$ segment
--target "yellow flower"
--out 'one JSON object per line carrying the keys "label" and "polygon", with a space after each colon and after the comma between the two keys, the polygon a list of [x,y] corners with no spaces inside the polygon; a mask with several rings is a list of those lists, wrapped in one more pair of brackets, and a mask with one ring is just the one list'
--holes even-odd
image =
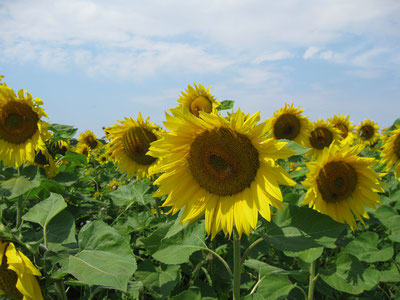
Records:
{"label": "yellow flower", "polygon": [[185,92],[181,92],[181,97],[177,100],[180,104],[179,107],[171,110],[172,114],[173,113],[181,108],[189,111],[193,114],[198,117],[201,110],[207,113],[217,113],[217,107],[221,104],[215,98],[209,91],[210,87],[206,89],[199,83],[197,86],[194,82],[194,88],[189,84]]}
{"label": "yellow flower", "polygon": [[95,192],[93,195],[93,199],[97,200],[98,199],[102,197],[103,197],[103,193],[99,192]]}
{"label": "yellow flower", "polygon": [[342,138],[340,134],[341,131],[333,126],[332,124],[326,122],[319,118],[317,122],[313,122],[313,128],[309,136],[308,141],[306,146],[312,149],[304,154],[312,159],[315,159],[322,154],[324,148],[328,147],[332,144],[338,144]]}
{"label": "yellow flower", "polygon": [[400,125],[397,125],[395,130],[391,131],[391,136],[386,138],[381,155],[382,155],[381,164],[386,163],[386,170],[388,171],[394,166],[395,177],[400,180]]}
{"label": "yellow flower", "polygon": [[113,180],[108,184],[108,188],[112,190],[116,190],[121,186],[125,185],[124,184],[123,182],[115,181],[117,180]]}
{"label": "yellow flower", "polygon": [[16,249],[13,243],[0,240],[0,290],[12,299],[33,300],[41,300],[43,297],[39,285],[35,276],[41,276],[41,273],[23,253]]}
{"label": "yellow flower", "polygon": [[341,132],[340,134],[343,139],[341,142],[343,143],[341,144],[353,144],[354,138],[355,138],[354,133],[354,125],[351,125],[352,121],[349,121],[349,116],[345,117],[344,115],[341,114],[335,115],[327,121],[332,124],[335,128],[339,129]]}
{"label": "yellow flower", "polygon": [[20,89],[17,97],[12,89],[7,87],[4,82],[0,87],[0,158],[6,166],[19,168],[23,163],[33,163],[36,151],[45,149],[45,142],[50,136],[47,123],[41,120],[41,117],[47,117],[46,112],[38,106],[44,103],[38,98],[32,99],[31,93],[24,95],[25,91]]}
{"label": "yellow flower", "polygon": [[321,156],[315,162],[305,163],[309,170],[306,180],[301,183],[309,188],[302,204],[305,204],[319,212],[328,215],[337,222],[348,223],[353,231],[356,227],[355,216],[363,223],[363,218],[368,218],[364,205],[374,209],[380,202],[380,197],[377,192],[384,192],[381,186],[380,178],[384,174],[377,174],[371,168],[375,163],[375,159],[357,156],[364,146],[363,145],[339,147],[333,144],[328,148],[324,148]]}
{"label": "yellow flower", "polygon": [[266,120],[267,124],[267,130],[270,136],[276,139],[286,139],[291,140],[297,143],[302,145],[306,145],[308,140],[309,135],[312,129],[312,125],[308,118],[300,114],[304,111],[298,107],[294,107],[292,102],[290,106],[287,104],[279,110],[275,112],[272,118]]}
{"label": "yellow flower", "polygon": [[137,121],[131,118],[127,118],[123,121],[118,121],[122,124],[118,124],[112,127],[108,127],[108,137],[110,141],[107,151],[111,158],[115,160],[118,164],[117,168],[122,172],[127,172],[128,177],[132,177],[136,174],[137,177],[149,177],[148,171],[149,167],[158,163],[158,159],[147,154],[150,143],[157,140],[160,132],[158,126],[155,125],[149,122],[149,117],[145,121],[142,117],[140,113],[139,113]]}
{"label": "yellow flower", "polygon": [[379,137],[379,128],[376,123],[372,120],[367,119],[362,122],[356,127],[356,131],[359,143],[366,144],[364,145],[372,146],[378,141]]}
{"label": "yellow flower", "polygon": [[266,123],[256,125],[260,118],[260,113],[254,114],[245,121],[245,114],[238,110],[229,120],[219,115],[200,112],[198,118],[187,111],[175,118],[167,114],[167,121],[163,123],[171,132],[162,134],[162,138],[151,144],[148,154],[161,159],[161,163],[151,168],[150,173],[165,172],[153,183],[160,186],[153,196],[158,197],[168,195],[162,206],[170,206],[173,214],[184,208],[181,223],[192,222],[205,214],[206,230],[214,238],[217,233],[222,230],[225,234],[230,236],[234,225],[240,237],[244,233],[248,235],[255,228],[258,220],[258,213],[269,221],[271,217],[270,204],[281,209],[283,200],[279,185],[296,185],[288,173],[274,161],[279,158],[286,159],[295,152],[285,147],[286,143],[265,137],[266,129]]}
{"label": "yellow flower", "polygon": [[82,154],[89,157],[91,153],[91,148],[86,144],[82,143],[78,143],[75,148],[74,151],[77,153]]}
{"label": "yellow flower", "polygon": [[80,138],[76,140],[80,143],[86,144],[92,150],[100,148],[102,145],[102,144],[97,138],[92,131],[88,130],[86,130],[86,131],[80,134]]}
{"label": "yellow flower", "polygon": [[104,153],[104,154],[99,155],[98,159],[97,157],[98,162],[102,165],[107,163],[108,161],[108,155]]}

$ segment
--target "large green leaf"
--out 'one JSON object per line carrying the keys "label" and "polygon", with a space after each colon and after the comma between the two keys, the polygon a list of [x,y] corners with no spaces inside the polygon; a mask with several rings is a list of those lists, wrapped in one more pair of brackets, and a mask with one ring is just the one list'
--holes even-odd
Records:
{"label": "large green leaf", "polygon": [[204,242],[206,234],[204,222],[198,222],[189,226],[183,231],[178,232],[171,237],[165,239],[170,227],[163,227],[152,235],[142,241],[146,248],[152,252],[152,256],[159,261],[168,264],[179,264],[188,262],[190,255],[194,252],[205,248],[206,246]]}
{"label": "large green leaf", "polygon": [[257,270],[260,276],[261,277],[267,275],[277,274],[284,275],[289,275],[287,274],[294,275],[299,275],[303,272],[296,270],[285,270],[268,264],[254,259],[249,259],[244,262],[244,265],[250,268]]}
{"label": "large green leaf", "polygon": [[127,286],[130,278],[136,268],[136,264],[132,257],[128,257],[110,252],[94,250],[83,250],[74,256],[70,256],[68,269],[69,273],[85,284],[92,285],[100,285],[124,291],[127,291]]}
{"label": "large green leaf", "polygon": [[386,261],[392,258],[394,253],[393,246],[382,247],[382,249],[378,249],[378,245],[380,241],[378,234],[374,232],[364,232],[355,239],[348,244],[346,246],[343,251],[344,253],[348,253],[353,255],[357,257],[360,261],[364,261],[370,263],[381,261]]}
{"label": "large green leaf", "polygon": [[400,215],[397,215],[390,217],[383,222],[383,223],[390,231],[389,239],[393,241],[394,242],[400,242]]}
{"label": "large green leaf", "polygon": [[285,255],[292,257],[298,257],[303,261],[307,263],[311,263],[317,259],[322,255],[324,247],[318,247],[316,248],[312,248],[305,250],[297,252],[291,251],[284,251]]}
{"label": "large green leaf", "polygon": [[296,285],[292,284],[287,275],[274,275],[263,280],[257,289],[256,293],[243,299],[248,300],[252,300],[265,299],[269,300],[286,299],[290,292]]}
{"label": "large green leaf", "polygon": [[234,105],[234,100],[225,100],[223,101],[222,101],[220,105],[217,108],[217,110],[222,111],[220,110],[225,110],[232,109]]}
{"label": "large green leaf", "polygon": [[40,202],[31,208],[22,218],[24,220],[40,224],[42,227],[46,227],[49,222],[59,213],[67,207],[67,205],[64,200],[64,199],[60,194],[50,193],[50,196],[46,199]]}
{"label": "large green leaf", "polygon": [[[8,180],[1,182],[0,183],[0,187],[8,192],[4,194],[7,198],[11,199],[20,196],[29,191],[39,186],[41,182],[40,175],[40,173],[36,173],[34,177],[33,178],[30,176],[26,176],[22,175],[16,178],[12,178]],[[34,170],[37,171],[37,169]]]}
{"label": "large green leaf", "polygon": [[360,294],[365,290],[369,290],[375,287],[380,282],[380,273],[375,269],[369,268],[365,269],[359,260],[355,257],[346,253],[340,253],[337,257],[335,264],[329,269],[320,269],[321,279],[330,286],[335,289],[341,291],[352,294]]}
{"label": "large green leaf", "polygon": [[301,251],[322,246],[333,248],[338,237],[346,227],[346,225],[334,221],[328,216],[321,214],[310,208],[306,207],[298,207],[290,204],[273,216],[272,222],[264,222],[267,233],[261,236],[273,247],[285,251]]}
{"label": "large green leaf", "polygon": [[63,139],[70,139],[76,134],[77,128],[74,128],[73,126],[58,124],[54,123],[49,125],[49,130],[53,132],[56,137]]}
{"label": "large green leaf", "polygon": [[77,164],[81,164],[86,165],[87,163],[87,157],[83,154],[73,152],[69,151],[66,151],[65,155],[62,159],[65,161],[73,162]]}
{"label": "large green leaf", "polygon": [[75,219],[68,211],[64,210],[52,219],[47,226],[47,240],[49,249],[55,252],[66,250],[70,250],[72,248],[77,248],[77,245],[75,235]]}
{"label": "large green leaf", "polygon": [[144,204],[148,203],[149,201],[153,201],[151,195],[147,193],[151,187],[143,182],[137,182],[135,183],[131,183],[127,185],[120,187],[116,191],[109,193],[114,204],[118,206],[123,206],[128,205],[135,201]]}
{"label": "large green leaf", "polygon": [[74,256],[70,256],[68,271],[81,282],[90,285],[99,285],[125,291],[127,291],[129,281],[136,269],[136,263],[129,241],[129,236],[125,237],[121,235],[114,229],[101,221],[93,221],[84,226],[79,233],[78,240],[81,251]]}
{"label": "large green leaf", "polygon": [[286,147],[291,149],[295,151],[295,154],[293,155],[303,155],[312,149],[310,148],[308,148],[301,145],[295,142],[290,140],[283,139],[280,141],[284,141],[288,143],[287,144]]}

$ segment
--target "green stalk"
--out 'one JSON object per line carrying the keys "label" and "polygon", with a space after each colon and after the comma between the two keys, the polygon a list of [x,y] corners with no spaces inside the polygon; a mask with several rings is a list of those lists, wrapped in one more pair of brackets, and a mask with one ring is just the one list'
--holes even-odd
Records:
{"label": "green stalk", "polygon": [[308,300],[313,300],[315,284],[318,277],[318,275],[316,278],[315,274],[316,264],[316,260],[315,260],[311,263],[310,268],[309,285],[308,296]]}
{"label": "green stalk", "polygon": [[241,267],[240,246],[240,240],[238,236],[238,233],[234,229],[233,236],[233,257],[234,261],[233,280],[233,299],[236,300],[240,300],[240,291],[241,271]]}
{"label": "green stalk", "polygon": [[17,207],[16,222],[16,226],[17,230],[21,225],[22,221],[23,201],[23,200],[22,195],[18,197],[17,202]]}
{"label": "green stalk", "polygon": [[67,296],[66,295],[64,284],[62,280],[58,280],[54,282],[54,283],[58,297],[59,300],[68,300]]}

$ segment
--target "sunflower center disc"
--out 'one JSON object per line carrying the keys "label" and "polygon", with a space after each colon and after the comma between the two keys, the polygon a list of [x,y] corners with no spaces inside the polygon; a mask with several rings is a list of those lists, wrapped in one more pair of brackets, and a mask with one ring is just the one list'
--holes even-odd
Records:
{"label": "sunflower center disc", "polygon": [[342,123],[339,123],[334,126],[341,131],[341,135],[344,139],[345,138],[348,136],[348,130],[347,126]]}
{"label": "sunflower center disc", "polygon": [[198,117],[199,117],[199,111],[203,111],[207,113],[211,113],[212,111],[212,104],[210,100],[203,96],[198,96],[198,97],[194,99],[190,105],[190,109],[191,113]]}
{"label": "sunflower center disc", "polygon": [[255,179],[259,165],[259,155],[257,150],[252,144],[247,136],[236,132],[230,129],[221,127],[210,131],[206,131],[196,137],[191,145],[188,159],[189,167],[194,178],[199,185],[210,193],[220,196],[230,196],[240,192],[249,186]]}
{"label": "sunflower center disc", "polygon": [[40,165],[44,166],[49,164],[49,161],[44,154],[40,151],[36,154],[34,161],[36,163]]}
{"label": "sunflower center disc", "polygon": [[131,127],[123,136],[122,140],[124,149],[129,158],[139,164],[144,165],[149,165],[153,163],[156,159],[156,158],[146,154],[150,146],[150,143],[158,139],[150,130],[137,126],[139,127]]}
{"label": "sunflower center disc", "polygon": [[88,136],[86,139],[86,143],[91,149],[95,149],[97,147],[98,143],[94,137],[92,136]]}
{"label": "sunflower center disc", "polygon": [[274,129],[273,129],[275,137],[278,139],[285,139],[292,140],[296,138],[300,131],[300,129],[301,125],[299,120],[295,115],[289,114],[282,114],[276,121],[274,125]]}
{"label": "sunflower center disc", "polygon": [[12,299],[21,299],[24,297],[16,287],[17,280],[18,278],[17,274],[12,270],[8,269],[8,264],[6,254],[5,256],[6,249],[5,249],[3,254],[3,258],[1,262],[0,271],[0,290],[1,290]]}
{"label": "sunflower center disc", "polygon": [[318,188],[321,194],[324,201],[331,203],[335,203],[347,198],[352,194],[356,187],[357,183],[357,174],[354,169],[350,164],[340,161],[335,162],[331,162],[325,165],[318,174],[317,181]]}
{"label": "sunflower center disc", "polygon": [[374,128],[370,125],[365,125],[361,127],[359,135],[362,139],[367,140],[368,140],[373,137],[374,133]]}
{"label": "sunflower center disc", "polygon": [[321,127],[317,127],[316,129],[311,132],[311,136],[309,139],[311,144],[313,148],[319,149],[323,149],[325,147],[329,147],[333,140],[333,135],[331,131],[325,128]]}
{"label": "sunflower center disc", "polygon": [[10,143],[15,144],[19,144],[24,143],[33,136],[38,129],[37,125],[39,118],[37,114],[32,109],[28,104],[20,103],[16,101],[12,101],[7,103],[7,104],[0,108],[0,138]]}
{"label": "sunflower center disc", "polygon": [[398,134],[394,142],[394,151],[398,159],[400,159],[400,134]]}

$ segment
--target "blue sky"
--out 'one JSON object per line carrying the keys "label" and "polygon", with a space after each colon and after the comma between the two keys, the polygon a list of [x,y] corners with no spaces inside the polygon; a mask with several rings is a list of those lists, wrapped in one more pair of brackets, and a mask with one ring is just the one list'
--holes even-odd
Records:
{"label": "blue sky", "polygon": [[251,113],[261,111],[262,118],[268,118],[286,102],[304,107],[304,114],[312,120],[329,117],[339,113],[349,116],[355,125],[367,118],[375,120],[381,128],[390,126],[394,120],[400,117],[400,0],[309,0],[268,1],[264,0],[232,1],[209,0],[195,1],[169,0],[145,1],[61,0],[0,0],[0,74],[5,75],[4,81],[15,90],[22,88],[44,101],[44,107],[50,118],[49,122],[74,125],[82,132],[89,129],[102,136],[102,126],[111,126],[124,117],[136,117],[139,112],[161,125],[166,110],[176,106],[180,92],[188,85],[199,82],[208,87],[218,100],[235,99],[235,107]]}

